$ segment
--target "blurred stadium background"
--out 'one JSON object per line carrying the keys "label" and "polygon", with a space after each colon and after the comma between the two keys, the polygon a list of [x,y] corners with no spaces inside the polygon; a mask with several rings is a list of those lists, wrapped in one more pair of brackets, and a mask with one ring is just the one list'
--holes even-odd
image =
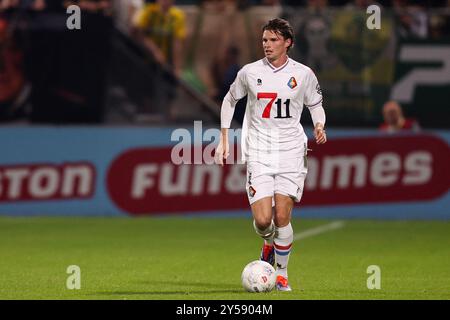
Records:
{"label": "blurred stadium background", "polygon": [[[215,299],[267,298],[282,299],[450,299],[450,147],[450,0],[415,1],[409,0],[377,1],[358,0],[250,1],[157,1],[159,6],[172,6],[173,20],[161,25],[157,16],[144,13],[154,1],[130,0],[77,1],[43,0],[0,0],[0,250],[0,299],[98,298],[103,299]],[[294,211],[294,232],[303,232],[338,221],[340,228],[296,243],[289,270],[294,283],[293,295],[246,295],[241,291],[239,274],[245,264],[258,257],[260,241],[252,229],[250,212],[245,192],[245,167],[239,163],[222,167],[207,164],[179,165],[171,163],[171,150],[179,141],[171,137],[176,129],[187,129],[197,146],[210,144],[202,135],[208,128],[219,128],[221,101],[240,67],[262,57],[260,36],[262,23],[274,17],[288,18],[296,33],[296,44],[290,56],[315,70],[323,91],[329,141],[323,148],[310,143],[309,173],[302,202]],[[66,266],[79,264],[83,272],[83,289],[75,292],[65,288]],[[366,268],[373,263],[382,268],[382,291],[366,289]],[[407,125],[401,130],[387,130],[383,123],[400,119],[398,110],[382,113],[387,101],[396,101],[403,111]],[[81,30],[68,30],[66,8],[74,3],[81,7]],[[381,7],[381,29],[368,30],[366,8],[373,3]],[[239,129],[246,103],[241,101],[236,110],[233,126]],[[302,121],[308,136],[312,137],[310,114],[305,110]],[[149,38],[162,49],[154,51],[145,40]]]}

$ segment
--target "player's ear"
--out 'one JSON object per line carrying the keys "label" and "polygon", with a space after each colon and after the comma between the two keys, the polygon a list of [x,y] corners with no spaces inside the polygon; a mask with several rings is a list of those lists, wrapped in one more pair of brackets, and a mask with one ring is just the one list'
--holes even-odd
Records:
{"label": "player's ear", "polygon": [[287,49],[290,47],[291,47],[292,43],[292,39],[288,38],[285,43],[286,50]]}

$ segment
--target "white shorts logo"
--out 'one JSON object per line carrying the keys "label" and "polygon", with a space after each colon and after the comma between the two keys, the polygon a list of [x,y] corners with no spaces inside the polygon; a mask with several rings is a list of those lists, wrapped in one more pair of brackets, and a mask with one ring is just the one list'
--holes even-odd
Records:
{"label": "white shorts logo", "polygon": [[252,187],[254,186],[250,186],[248,192],[249,192],[249,196],[252,197],[254,197],[255,193],[256,195],[256,190]]}

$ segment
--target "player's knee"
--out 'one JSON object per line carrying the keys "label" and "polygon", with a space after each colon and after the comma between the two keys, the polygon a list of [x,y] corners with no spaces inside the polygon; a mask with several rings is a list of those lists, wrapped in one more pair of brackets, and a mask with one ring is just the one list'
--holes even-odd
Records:
{"label": "player's knee", "polygon": [[256,233],[262,237],[268,237],[273,235],[275,231],[275,226],[272,220],[266,218],[262,218],[257,220],[256,219],[253,221],[253,225],[256,232]]}
{"label": "player's knee", "polygon": [[290,222],[290,214],[284,214],[276,213],[274,217],[274,222],[277,227],[282,227],[287,226]]}
{"label": "player's knee", "polygon": [[254,219],[254,225],[255,229],[261,230],[265,230],[271,227],[271,226],[273,222],[271,217],[259,217]]}

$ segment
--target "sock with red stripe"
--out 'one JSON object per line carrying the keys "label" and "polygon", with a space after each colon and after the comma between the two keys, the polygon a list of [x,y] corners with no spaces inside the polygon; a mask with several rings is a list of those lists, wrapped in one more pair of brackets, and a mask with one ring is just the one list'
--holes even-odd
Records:
{"label": "sock with red stripe", "polygon": [[288,277],[287,272],[287,268],[293,240],[293,230],[290,222],[289,224],[283,227],[275,227],[275,235],[274,239],[275,253],[275,258],[277,269],[277,275],[280,275],[286,278]]}

